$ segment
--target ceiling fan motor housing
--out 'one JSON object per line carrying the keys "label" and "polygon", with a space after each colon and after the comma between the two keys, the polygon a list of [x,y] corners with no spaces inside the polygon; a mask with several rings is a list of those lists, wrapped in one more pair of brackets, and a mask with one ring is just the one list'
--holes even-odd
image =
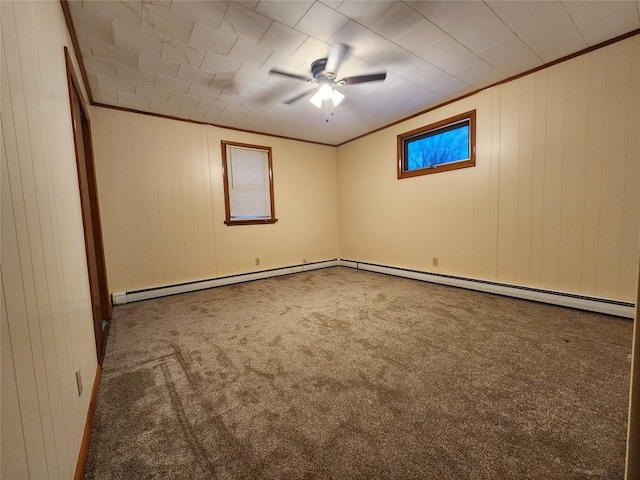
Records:
{"label": "ceiling fan motor housing", "polygon": [[331,83],[335,78],[335,73],[325,71],[328,58],[322,58],[314,61],[311,65],[311,70],[313,78],[320,83],[323,83],[323,81],[327,81]]}

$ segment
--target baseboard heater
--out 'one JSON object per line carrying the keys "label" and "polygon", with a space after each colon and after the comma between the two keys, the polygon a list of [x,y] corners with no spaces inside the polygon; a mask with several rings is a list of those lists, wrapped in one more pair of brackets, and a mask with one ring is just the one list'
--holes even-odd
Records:
{"label": "baseboard heater", "polygon": [[480,280],[395,267],[342,259],[338,263],[343,266],[434,283],[474,290],[529,300],[601,313],[629,318],[634,318],[635,303],[633,303],[561,292]]}
{"label": "baseboard heater", "polygon": [[160,297],[196,291],[211,288],[256,280],[291,274],[306,271],[325,268],[339,265],[339,259],[321,261],[302,264],[241,274],[170,285],[130,291],[112,294],[112,301],[114,305],[118,305]]}

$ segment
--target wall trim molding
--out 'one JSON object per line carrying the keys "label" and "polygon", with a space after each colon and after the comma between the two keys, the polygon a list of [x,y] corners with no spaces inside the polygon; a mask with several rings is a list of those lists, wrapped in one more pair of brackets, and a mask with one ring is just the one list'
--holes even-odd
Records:
{"label": "wall trim molding", "polygon": [[340,259],[339,264],[343,266],[422,281],[517,298],[612,315],[634,319],[635,303],[596,297],[587,296],[564,292],[476,279],[436,273],[344,259]]}
{"label": "wall trim molding", "polygon": [[94,380],[84,431],[77,462],[74,476],[74,480],[83,480],[84,478],[90,443],[93,423],[97,402],[98,393],[102,371],[101,365],[99,363],[96,368],[96,374]]}
{"label": "wall trim molding", "polygon": [[207,279],[190,282],[155,287],[112,294],[112,300],[114,305],[118,305],[150,299],[190,292],[262,279],[319,269],[326,268],[339,265],[339,259],[328,260],[294,265],[221,277]]}

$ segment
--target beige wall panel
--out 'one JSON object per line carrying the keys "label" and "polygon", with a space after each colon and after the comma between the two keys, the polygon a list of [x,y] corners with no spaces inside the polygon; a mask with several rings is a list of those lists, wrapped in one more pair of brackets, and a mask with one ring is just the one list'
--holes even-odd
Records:
{"label": "beige wall panel", "polygon": [[497,253],[497,276],[507,283],[517,283],[518,250],[517,245],[519,169],[520,120],[521,82],[510,82],[501,89],[499,153],[498,226]]}
{"label": "beige wall panel", "polygon": [[[625,48],[610,46],[485,91],[338,147],[339,169],[340,254],[342,258],[591,295],[604,295],[595,283],[608,284],[603,264],[613,259],[622,285],[612,294],[615,299],[633,301],[633,281],[621,273],[619,258],[635,259],[632,236],[640,226],[637,197],[640,193],[640,182],[635,182],[637,159],[635,137],[630,137],[627,119],[615,114],[622,100],[611,99],[609,90],[616,83],[617,97],[626,97],[627,115],[631,110],[638,117],[638,107],[629,97],[630,68],[620,68],[621,61],[635,65],[639,63],[629,46],[636,39],[627,39]],[[396,179],[396,135],[474,108],[477,112],[477,166],[473,168],[400,180]],[[603,162],[607,162],[606,145],[607,125],[625,139],[625,154],[622,168],[623,174],[603,173]],[[611,211],[610,202],[620,210],[606,221],[601,210]],[[432,267],[432,257],[439,257],[440,266]],[[617,233],[604,232],[614,226]],[[603,245],[602,237],[610,238]]]}
{"label": "beige wall panel", "polygon": [[558,289],[567,292],[580,292],[584,223],[585,213],[587,142],[589,103],[588,105],[590,60],[588,56],[582,56],[567,64],[565,107],[565,121],[563,155],[563,178],[561,196],[561,223]]}
{"label": "beige wall panel", "polygon": [[532,195],[531,252],[530,286],[538,287],[542,284],[542,267],[544,212],[544,186],[545,174],[546,140],[547,100],[548,80],[549,74],[548,70],[543,70],[534,74],[535,84],[534,104],[533,157]]}
{"label": "beige wall panel", "polygon": [[[638,60],[631,63],[631,70],[628,129],[627,134],[627,148],[625,178],[625,196],[623,218],[622,251],[626,252],[634,250],[638,251],[639,233],[637,224],[634,220],[640,218],[640,189],[636,188],[640,183],[640,117],[638,113],[640,109],[640,61],[640,37],[634,37],[632,44],[632,57]],[[637,276],[637,266],[638,262],[622,260],[620,274],[620,289],[619,296],[625,298],[631,298],[634,292],[633,284]]]}
{"label": "beige wall panel", "polygon": [[[105,236],[107,264],[111,291],[120,292],[249,272],[335,258],[338,254],[337,213],[337,174],[335,148],[216,128],[102,108],[94,108],[94,123],[97,172]],[[225,217],[220,143],[221,139],[272,147],[276,215],[279,221],[273,225],[229,226],[224,224]],[[135,229],[136,236],[121,233]]]}
{"label": "beige wall panel", "polygon": [[[70,44],[60,4],[56,2],[4,2],[2,10],[2,127],[3,131],[2,194],[2,273],[6,306],[6,333],[11,346],[13,376],[8,373],[3,360],[2,392],[14,382],[20,414],[2,417],[2,438],[9,431],[22,430],[23,453],[5,454],[3,445],[2,471],[27,472],[33,478],[70,478],[75,467],[89,404],[90,387],[79,398],[75,384],[76,367],[82,374],[85,385],[92,385],[97,363],[95,349],[73,141],[63,46]],[[17,473],[6,478],[21,478],[23,474]]]}
{"label": "beige wall panel", "polygon": [[548,74],[547,101],[547,113],[545,125],[545,150],[543,204],[542,254],[541,263],[541,286],[545,288],[558,289],[560,250],[561,216],[562,184],[563,178],[563,148],[565,128],[566,64],[559,64],[549,69]]}
{"label": "beige wall panel", "polygon": [[[602,190],[607,193],[601,197],[597,290],[597,295],[608,298],[617,298],[620,290],[620,271],[622,259],[622,239],[625,192],[625,176],[628,141],[628,129],[630,112],[629,105],[630,95],[631,51],[631,42],[622,42],[608,47],[606,89],[605,94],[606,99],[603,136],[605,165],[602,172]],[[630,258],[624,261],[634,260]]]}
{"label": "beige wall panel", "polygon": [[515,278],[514,283],[521,285],[531,285],[531,262],[533,207],[534,170],[535,109],[536,76],[530,75],[520,80],[519,116],[518,135],[519,139],[518,150],[515,154],[518,160],[518,174],[516,194],[517,198],[515,262]]}
{"label": "beige wall panel", "polygon": [[[0,313],[1,329],[0,333],[1,345],[1,362],[2,388],[0,398],[0,416],[3,420],[3,427],[1,432],[0,441],[2,447],[0,457],[0,477],[10,479],[28,478],[28,468],[25,447],[25,441],[22,428],[20,407],[15,375],[15,368],[7,318],[8,317],[4,299],[4,287],[0,292]],[[13,422],[8,419],[15,419]]]}
{"label": "beige wall panel", "polygon": [[473,168],[474,174],[473,225],[473,242],[471,246],[473,250],[473,262],[470,276],[474,278],[481,278],[488,279],[490,275],[490,257],[489,252],[493,248],[490,241],[491,237],[490,233],[491,227],[490,217],[491,207],[491,156],[492,122],[491,109],[492,93],[490,89],[472,97],[477,102],[476,109],[476,167]]}
{"label": "beige wall panel", "polygon": [[597,295],[598,264],[599,252],[601,198],[607,193],[602,190],[602,177],[606,159],[604,148],[604,125],[606,96],[607,59],[608,49],[600,49],[589,55],[591,66],[590,70],[588,126],[587,137],[585,199],[585,210],[583,234],[583,258],[581,291],[587,295]]}

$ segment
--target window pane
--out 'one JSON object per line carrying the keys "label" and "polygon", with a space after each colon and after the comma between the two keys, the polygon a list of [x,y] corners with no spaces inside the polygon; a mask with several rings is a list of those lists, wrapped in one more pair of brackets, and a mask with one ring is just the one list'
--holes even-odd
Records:
{"label": "window pane", "polygon": [[269,173],[268,154],[264,151],[228,146],[229,170],[229,188],[230,216],[232,220],[251,219],[263,219],[271,217],[270,193],[269,188]]}
{"label": "window pane", "polygon": [[461,169],[475,166],[476,162],[475,144],[476,118],[476,111],[473,110],[397,135],[397,153],[398,179],[408,178]]}
{"label": "window pane", "polygon": [[424,168],[455,162],[468,160],[470,157],[470,146],[469,137],[470,127],[468,121],[453,126],[431,132],[416,138],[408,140],[406,144],[407,171]]}

